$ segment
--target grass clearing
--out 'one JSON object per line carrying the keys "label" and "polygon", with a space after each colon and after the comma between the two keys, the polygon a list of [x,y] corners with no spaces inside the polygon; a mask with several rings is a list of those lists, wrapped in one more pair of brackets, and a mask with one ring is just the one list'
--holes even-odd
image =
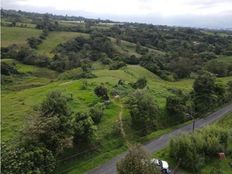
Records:
{"label": "grass clearing", "polygon": [[38,46],[37,53],[41,55],[45,55],[49,57],[55,56],[54,55],[52,52],[59,44],[67,41],[76,37],[80,36],[87,37],[88,35],[84,33],[74,32],[49,32],[48,37]]}
{"label": "grass clearing", "polygon": [[[137,57],[141,57],[142,55],[136,52],[136,45],[137,44],[133,43],[123,40],[122,39],[119,45],[116,43],[116,39],[111,37],[110,37],[112,44],[113,42],[113,47],[116,52],[120,54],[130,56],[135,55]],[[142,48],[147,48],[151,53],[163,55],[164,53],[161,51],[145,47]]]}
{"label": "grass clearing", "polygon": [[1,47],[6,47],[13,44],[22,45],[20,46],[26,45],[27,41],[26,40],[31,37],[37,37],[41,34],[41,30],[30,28],[12,27],[1,27]]}

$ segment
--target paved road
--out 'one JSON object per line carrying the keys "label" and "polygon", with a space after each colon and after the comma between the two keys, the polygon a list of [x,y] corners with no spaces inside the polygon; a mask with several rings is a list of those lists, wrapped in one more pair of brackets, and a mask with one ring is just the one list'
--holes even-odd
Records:
{"label": "paved road", "polygon": [[[188,124],[188,125],[182,127],[175,130],[170,133],[164,135],[157,139],[155,139],[145,144],[144,143],[144,147],[148,152],[153,153],[160,150],[161,149],[166,146],[171,138],[184,132],[191,132],[192,130],[192,124]],[[196,129],[200,128],[217,120],[223,117],[227,113],[232,112],[232,104],[230,104],[209,115],[208,117],[196,120],[195,125],[195,129]],[[91,174],[115,174],[116,172],[116,163],[125,156],[127,152],[122,153],[124,154],[120,154],[120,155],[115,157],[106,163],[95,168],[88,172],[86,173]]]}

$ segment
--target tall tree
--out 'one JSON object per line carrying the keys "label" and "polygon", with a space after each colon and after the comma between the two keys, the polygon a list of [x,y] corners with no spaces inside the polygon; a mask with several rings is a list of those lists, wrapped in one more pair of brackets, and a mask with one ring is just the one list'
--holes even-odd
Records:
{"label": "tall tree", "polygon": [[153,99],[147,92],[139,90],[137,90],[130,96],[128,101],[127,102],[128,107],[130,112],[132,125],[135,129],[137,129],[141,130],[141,133],[145,134],[149,132],[150,130],[154,130],[156,128],[158,120],[157,115],[158,117],[159,111],[157,106],[154,102]]}
{"label": "tall tree", "polygon": [[215,78],[211,73],[207,72],[202,72],[194,82],[193,86],[194,94],[194,100],[193,98],[194,105],[196,112],[203,113],[207,111],[216,105],[218,97],[217,96],[215,92],[216,86],[215,82]]}

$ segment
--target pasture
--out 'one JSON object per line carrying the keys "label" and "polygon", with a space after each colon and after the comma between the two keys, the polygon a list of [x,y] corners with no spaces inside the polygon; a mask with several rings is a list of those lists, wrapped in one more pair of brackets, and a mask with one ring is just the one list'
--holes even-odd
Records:
{"label": "pasture", "polygon": [[32,28],[28,28],[12,27],[1,27],[1,47],[6,47],[10,45],[15,44],[22,46],[26,45],[27,41],[28,38],[33,37],[37,37],[41,34],[41,30],[36,29]]}

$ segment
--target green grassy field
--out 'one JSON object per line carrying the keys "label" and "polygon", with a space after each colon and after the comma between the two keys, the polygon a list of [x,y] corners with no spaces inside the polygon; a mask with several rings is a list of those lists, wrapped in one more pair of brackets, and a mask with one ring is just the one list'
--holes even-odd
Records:
{"label": "green grassy field", "polygon": [[221,56],[215,60],[217,60],[217,61],[225,63],[231,65],[232,63],[232,56]]}
{"label": "green grassy field", "polygon": [[52,51],[55,49],[58,44],[62,43],[79,36],[83,36],[84,37],[88,36],[87,34],[76,32],[49,32],[48,37],[38,46],[37,53],[39,54],[49,56],[47,57],[52,57],[53,55]]}
{"label": "green grassy field", "polygon": [[[110,38],[112,43],[113,43],[113,47],[116,52],[120,54],[129,56],[134,55],[137,57],[141,57],[142,55],[136,52],[136,44],[126,41],[122,40],[121,41],[119,45],[117,44],[116,43],[116,39],[114,38]],[[164,53],[164,52],[157,50],[149,48],[146,49],[150,50],[148,51],[155,54],[159,54],[163,55]],[[142,47],[145,48],[147,47]]]}
{"label": "green grassy field", "polygon": [[[9,139],[13,137],[9,136],[5,136],[5,132],[8,134],[14,135],[15,131],[10,129],[14,127],[16,129],[21,126],[11,126],[11,123],[15,125],[7,118],[16,118],[22,121],[20,118],[24,118],[25,110],[30,111],[32,106],[40,102],[43,97],[51,90],[55,89],[59,89],[73,93],[79,93],[77,99],[80,103],[82,108],[87,106],[95,97],[92,89],[98,84],[104,83],[109,87],[113,86],[121,79],[127,82],[134,82],[140,77],[146,77],[148,80],[148,85],[150,91],[154,97],[154,99],[161,109],[164,109],[166,98],[170,94],[168,89],[173,87],[185,90],[186,91],[190,91],[192,87],[193,80],[189,79],[179,81],[175,82],[170,82],[164,81],[152,73],[145,69],[139,66],[134,65],[129,66],[126,68],[118,70],[107,70],[109,69],[94,70],[93,72],[98,78],[88,79],[88,83],[92,85],[92,88],[88,92],[89,95],[85,95],[86,91],[82,91],[77,88],[81,85],[81,80],[63,81],[59,81],[55,80],[56,74],[52,71],[45,68],[36,68],[32,66],[27,65],[17,64],[16,67],[22,72],[30,72],[33,70],[34,77],[30,77],[35,81],[29,79],[22,79],[22,84],[27,85],[32,87],[26,87],[21,90],[16,86],[21,84],[17,82],[7,85],[9,86],[2,86],[2,101],[3,99],[2,108],[3,108],[2,115],[3,122],[2,129],[7,129],[8,131],[3,131],[2,134],[3,139]],[[30,84],[36,81],[40,81],[42,79],[35,79],[38,78],[44,78],[49,84],[44,83],[42,87],[34,87]],[[226,83],[232,79],[232,77],[227,77],[218,79],[222,83]],[[78,105],[73,108],[79,110]],[[13,103],[17,105],[12,108]],[[34,100],[32,99],[36,99],[35,102],[30,102]],[[25,105],[19,105],[24,102]],[[35,75],[40,72],[42,74]],[[76,87],[77,86],[76,90],[72,90]],[[14,87],[18,90],[13,90]],[[8,91],[11,90],[12,88],[12,92]],[[74,96],[77,94],[73,94]]]}
{"label": "green grassy field", "polygon": [[12,44],[23,45],[27,44],[26,43],[26,40],[31,37],[36,37],[40,35],[41,34],[41,30],[30,28],[11,27],[1,27],[1,45],[2,47],[6,47]]}
{"label": "green grassy field", "polygon": [[[178,82],[172,83],[170,82],[166,83],[150,72],[139,66],[129,66],[125,69],[115,70],[97,70],[93,71],[97,76],[97,78],[87,80],[89,84],[92,84],[91,88],[87,91],[88,95],[87,96],[86,91],[79,90],[78,86],[82,85],[81,84],[81,80],[63,81],[57,81],[51,82],[52,78],[48,78],[52,71],[44,69],[36,68],[27,65],[17,64],[16,67],[22,72],[30,72],[33,68],[33,74],[37,71],[45,72],[44,76],[38,77],[29,76],[29,79],[22,79],[22,84],[27,85],[28,88],[21,88],[24,90],[20,90],[19,86],[20,86],[19,80],[11,84],[3,85],[2,88],[7,90],[2,90],[2,101],[4,101],[2,104],[2,135],[3,139],[11,139],[13,135],[17,132],[16,130],[21,127],[21,124],[26,117],[25,113],[29,113],[32,109],[33,105],[38,104],[46,94],[50,91],[55,89],[59,89],[68,93],[73,93],[74,97],[77,101],[78,104],[73,107],[76,110],[83,109],[87,107],[95,98],[93,91],[93,89],[97,84],[104,83],[108,86],[111,87],[116,84],[120,79],[124,80],[128,82],[134,82],[138,77],[144,76],[149,79],[149,85],[157,103],[163,108],[165,101],[165,97],[170,93],[166,90],[173,85],[182,89],[186,89],[191,90],[192,80],[185,80]],[[44,85],[39,87],[29,87],[36,81],[40,82],[42,77],[50,83],[48,84],[44,83]],[[10,119],[15,119],[20,122],[18,123]],[[12,89],[12,92],[8,91]],[[14,107],[15,109],[11,108]]]}

